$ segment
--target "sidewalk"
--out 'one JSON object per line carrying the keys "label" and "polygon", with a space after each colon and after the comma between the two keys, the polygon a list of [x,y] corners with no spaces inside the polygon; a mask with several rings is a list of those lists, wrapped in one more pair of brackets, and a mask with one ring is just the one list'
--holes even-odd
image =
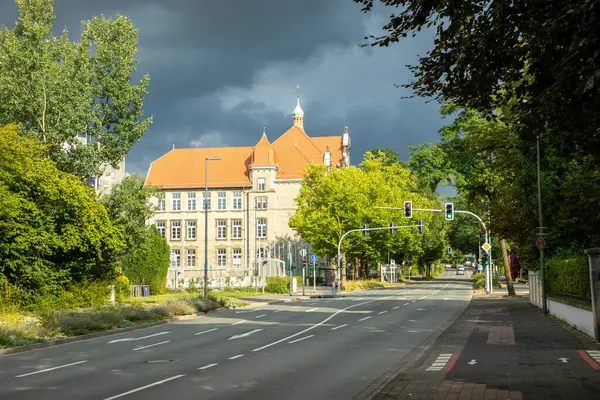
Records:
{"label": "sidewalk", "polygon": [[358,395],[355,399],[432,399],[437,400],[466,399],[496,400],[545,399],[600,399],[600,364],[600,347],[588,337],[565,326],[550,317],[544,317],[540,310],[528,303],[526,287],[520,286],[518,290],[519,297],[507,298],[505,289],[497,291],[490,295],[476,295],[463,314],[435,339],[435,333],[418,349]]}

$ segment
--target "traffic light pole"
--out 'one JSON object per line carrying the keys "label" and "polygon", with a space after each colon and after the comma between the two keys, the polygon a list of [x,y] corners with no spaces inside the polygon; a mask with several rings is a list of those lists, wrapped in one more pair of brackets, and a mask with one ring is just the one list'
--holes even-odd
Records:
{"label": "traffic light pole", "polygon": [[[485,271],[485,289],[488,294],[493,291],[492,282],[491,269],[491,246],[490,249],[487,253],[490,260],[490,264],[487,265]],[[458,210],[453,210],[454,213],[470,215],[474,217],[479,221],[483,228],[485,233],[485,238],[487,244],[490,239],[488,235],[488,231],[486,226],[482,219],[477,215],[473,213],[468,211]],[[427,209],[413,208],[412,211],[438,212],[444,212],[444,210],[432,209]],[[397,210],[404,210],[404,207],[374,207],[378,209]]]}
{"label": "traffic light pole", "polygon": [[[337,295],[336,287],[340,286],[339,278],[341,273],[341,245],[344,238],[349,234],[355,232],[363,232],[370,231],[387,230],[407,228],[418,228],[422,225],[409,225],[407,226],[380,227],[372,228],[363,228],[353,229],[348,231],[343,234],[338,243],[337,262],[337,269],[335,283],[332,289],[332,294]],[[339,290],[341,293],[341,286]]]}

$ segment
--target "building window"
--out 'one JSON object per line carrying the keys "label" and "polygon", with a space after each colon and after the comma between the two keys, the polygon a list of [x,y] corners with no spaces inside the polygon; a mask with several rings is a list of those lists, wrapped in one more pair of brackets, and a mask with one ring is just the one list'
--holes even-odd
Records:
{"label": "building window", "polygon": [[203,210],[211,210],[211,192],[203,192]]}
{"label": "building window", "polygon": [[166,209],[166,200],[165,195],[166,194],[162,193],[158,195],[158,201],[157,203],[158,211],[165,211]]}
{"label": "building window", "polygon": [[181,258],[180,249],[171,249],[171,267],[178,267],[180,266]]}
{"label": "building window", "polygon": [[266,257],[266,252],[264,248],[259,248],[257,252],[257,258],[261,258],[259,259],[264,260]]}
{"label": "building window", "polygon": [[218,248],[217,251],[217,266],[221,267],[225,267],[226,265],[226,261],[227,257],[226,256],[226,251],[228,251],[224,248]]}
{"label": "building window", "polygon": [[173,211],[180,211],[181,209],[181,193],[173,193],[172,204]]}
{"label": "building window", "polygon": [[266,218],[258,218],[257,221],[257,230],[256,237],[259,238],[266,238],[267,236],[267,222]]}
{"label": "building window", "polygon": [[196,265],[196,249],[187,249],[187,267],[195,267]]}
{"label": "building window", "polygon": [[242,193],[240,192],[234,192],[233,195],[233,200],[232,209],[235,210],[241,210],[242,208]]}
{"label": "building window", "polygon": [[226,192],[218,192],[218,196],[217,209],[220,210],[226,210]]}
{"label": "building window", "polygon": [[196,193],[194,192],[189,192],[187,195],[187,210],[190,211],[195,211],[196,209]]}
{"label": "building window", "polygon": [[161,237],[165,238],[166,230],[166,225],[165,221],[157,221],[156,220],[155,225],[161,236]]}
{"label": "building window", "polygon": [[227,221],[225,220],[217,220],[217,239],[226,239],[227,237]]}
{"label": "building window", "polygon": [[171,221],[171,239],[173,240],[177,240],[181,239],[181,221],[177,220],[173,220],[175,221]]}
{"label": "building window", "polygon": [[233,248],[232,251],[232,265],[235,266],[241,266],[241,262],[242,250],[241,248]]}
{"label": "building window", "polygon": [[267,197],[256,197],[256,209],[259,210],[266,210],[267,208]]}
{"label": "building window", "polygon": [[197,225],[196,221],[187,221],[187,239],[190,240],[195,240],[196,238],[196,229]]}
{"label": "building window", "polygon": [[258,191],[265,191],[265,179],[263,178],[258,178]]}
{"label": "building window", "polygon": [[232,239],[241,239],[242,237],[242,220],[231,220],[231,235]]}

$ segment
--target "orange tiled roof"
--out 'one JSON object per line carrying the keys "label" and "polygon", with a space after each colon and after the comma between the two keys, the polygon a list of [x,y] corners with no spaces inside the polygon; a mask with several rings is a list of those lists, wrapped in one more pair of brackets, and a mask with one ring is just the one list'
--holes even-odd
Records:
{"label": "orange tiled roof", "polygon": [[203,188],[205,184],[205,157],[220,157],[219,161],[209,161],[209,171],[208,186],[212,188],[225,187],[251,187],[248,170],[252,166],[278,166],[277,179],[300,179],[305,168],[311,163],[323,163],[323,157],[328,145],[331,156],[331,166],[335,167],[342,164],[342,136],[309,137],[302,127],[293,126],[271,144],[264,134],[255,147],[198,148],[174,149],[163,155],[151,164],[146,181],[146,185],[155,185],[167,189]]}

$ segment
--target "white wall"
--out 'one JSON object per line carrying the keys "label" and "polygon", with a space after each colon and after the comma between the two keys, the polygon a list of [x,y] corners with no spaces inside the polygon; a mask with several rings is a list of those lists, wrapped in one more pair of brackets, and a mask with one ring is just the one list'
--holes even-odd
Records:
{"label": "white wall", "polygon": [[591,311],[586,310],[548,299],[548,307],[549,313],[555,315],[556,317],[565,321],[571,325],[575,325],[578,330],[593,338],[594,336],[593,315]]}

